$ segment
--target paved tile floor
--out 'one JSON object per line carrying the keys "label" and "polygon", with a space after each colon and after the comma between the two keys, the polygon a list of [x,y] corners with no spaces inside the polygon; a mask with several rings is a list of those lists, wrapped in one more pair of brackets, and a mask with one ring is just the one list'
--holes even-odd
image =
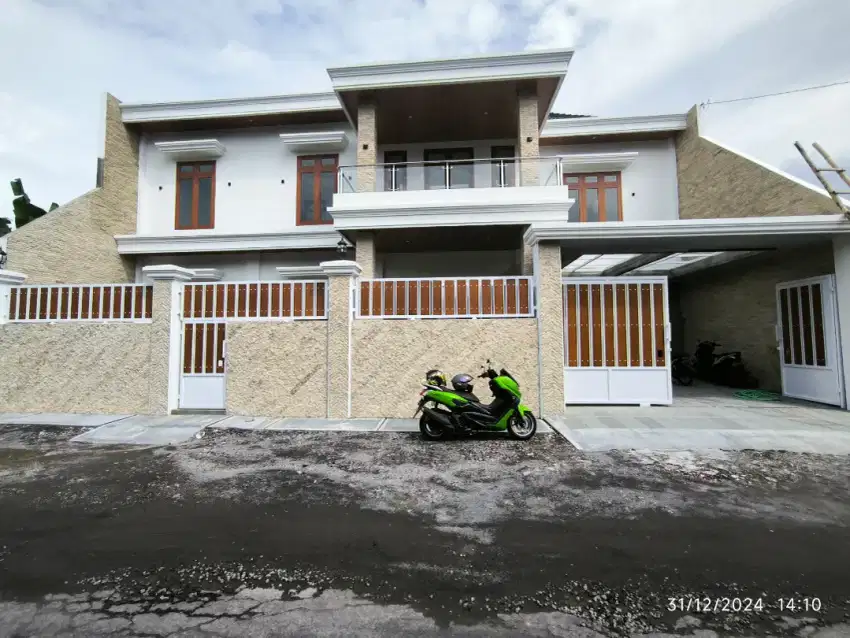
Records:
{"label": "paved tile floor", "polygon": [[577,447],[587,451],[598,451],[614,449],[646,449],[657,450],[752,449],[841,454],[850,454],[850,411],[796,400],[766,401],[749,401],[734,397],[734,390],[705,385],[695,385],[687,388],[674,387],[674,404],[670,406],[637,407],[629,406],[568,406],[565,415],[548,418],[555,429]]}

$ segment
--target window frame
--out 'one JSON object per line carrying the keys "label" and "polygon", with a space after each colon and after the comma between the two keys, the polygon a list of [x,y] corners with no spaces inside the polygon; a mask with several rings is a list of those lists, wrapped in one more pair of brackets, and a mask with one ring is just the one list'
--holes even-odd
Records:
{"label": "window frame", "polygon": [[[423,162],[426,172],[429,166],[436,166],[443,165],[447,163],[458,165],[467,165],[471,167],[469,189],[475,188],[475,156],[473,147],[454,147],[450,148],[431,148],[423,150]],[[430,155],[439,154],[452,155],[456,153],[468,153],[469,158],[460,160],[436,160],[428,158]],[[425,190],[449,190],[453,188],[451,185],[451,170],[449,170],[449,175],[444,180],[445,185],[441,188],[427,188],[427,175],[425,181]]]}
{"label": "window frame", "polygon": [[[406,148],[399,150],[386,150],[383,152],[384,174],[383,190],[386,192],[407,191],[407,171],[408,157]],[[395,175],[396,189],[389,188],[388,177],[391,184],[393,175]],[[401,158],[397,160],[390,159],[394,156]]]}
{"label": "window frame", "polygon": [[[491,187],[511,187],[515,186],[516,160],[516,151],[514,145],[496,145],[491,147],[490,151],[491,165]],[[505,172],[497,170],[503,163],[505,167]],[[504,156],[500,154],[507,152],[509,154]],[[498,176],[498,180],[493,178]]]}
{"label": "window frame", "polygon": [[[564,173],[562,177],[562,184],[569,189],[578,190],[579,223],[587,223],[586,198],[586,191],[590,189],[596,189],[598,197],[599,222],[610,221],[623,221],[622,175],[621,171],[612,171],[597,173]],[[618,217],[614,220],[606,219],[605,198],[605,188],[617,188]],[[571,184],[567,181],[569,177],[574,177],[579,179],[578,184]],[[589,184],[586,181],[586,177],[597,177],[597,182]],[[616,176],[616,182],[606,182],[604,177]]]}
{"label": "window frame", "polygon": [[[338,180],[337,175],[339,167],[339,154],[321,154],[319,155],[300,155],[297,159],[296,214],[296,226],[330,225],[334,223],[333,219],[325,220],[321,219],[321,173],[334,173],[333,188],[334,195],[338,192]],[[302,176],[305,172],[314,174],[313,195],[313,209],[314,215],[312,220],[303,220],[301,214],[302,196]],[[333,159],[333,166],[325,166],[321,163],[323,159]],[[314,160],[314,166],[308,167],[303,166],[304,160]]]}
{"label": "window frame", "polygon": [[[177,162],[176,167],[175,217],[174,226],[175,230],[199,230],[214,229],[215,225],[216,172],[216,160],[202,160],[200,161],[191,161]],[[199,181],[203,178],[211,178],[210,205],[210,220],[209,225],[200,225],[198,212],[199,200]],[[187,226],[180,226],[180,190],[181,181],[192,180],[192,201],[191,224]],[[181,168],[185,166],[193,166],[192,174],[181,172]],[[212,165],[212,171],[200,171],[201,165]]]}

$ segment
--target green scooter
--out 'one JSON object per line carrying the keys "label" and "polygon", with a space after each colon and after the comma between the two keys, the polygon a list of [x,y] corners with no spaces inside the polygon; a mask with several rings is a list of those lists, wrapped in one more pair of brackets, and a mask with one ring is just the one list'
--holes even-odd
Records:
{"label": "green scooter", "polygon": [[507,432],[513,439],[528,440],[534,436],[537,426],[536,419],[529,408],[521,403],[521,391],[515,378],[504,367],[497,373],[488,360],[480,377],[489,379],[489,388],[495,399],[489,404],[483,404],[473,392],[473,378],[467,374],[459,374],[451,379],[452,388],[448,387],[445,374],[438,370],[429,370],[426,374],[426,380],[414,418],[421,412],[420,431],[425,440],[441,440],[450,435],[470,435],[482,432]]}

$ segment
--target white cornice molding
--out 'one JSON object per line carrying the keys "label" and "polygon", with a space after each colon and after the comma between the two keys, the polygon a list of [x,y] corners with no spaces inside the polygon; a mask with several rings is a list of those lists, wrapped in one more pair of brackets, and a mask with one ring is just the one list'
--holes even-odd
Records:
{"label": "white cornice molding", "polygon": [[552,241],[576,239],[633,239],[671,237],[703,237],[786,235],[829,235],[850,233],[850,222],[841,214],[776,217],[726,218],[629,222],[584,222],[532,223],[523,235],[525,243],[531,245],[543,241]]}
{"label": "white cornice molding", "polygon": [[174,265],[165,264],[163,265],[156,265],[146,266],[142,268],[143,275],[152,280],[169,281],[191,281],[196,272],[192,270]]}
{"label": "white cornice molding", "polygon": [[319,230],[307,230],[278,233],[240,234],[188,233],[152,236],[128,235],[115,236],[119,254],[156,254],[179,253],[236,252],[295,249],[335,249],[342,236],[332,228],[323,228]]}
{"label": "white cornice molding", "polygon": [[126,123],[139,123],[172,120],[185,120],[228,117],[246,117],[273,114],[280,114],[313,111],[341,111],[342,107],[335,93],[316,93],[244,98],[234,98],[176,102],[121,104],[122,120]]}
{"label": "white cornice molding", "polygon": [[26,274],[14,271],[0,270],[0,285],[14,285],[12,286],[22,285],[28,277]]}
{"label": "white cornice molding", "polygon": [[291,152],[296,153],[332,151],[338,152],[344,150],[348,144],[348,138],[345,131],[339,130],[333,131],[320,131],[289,133],[282,133],[279,137],[284,146]]}
{"label": "white cornice molding", "polygon": [[214,268],[194,268],[193,273],[192,281],[220,281],[223,277],[223,273],[221,270]]}
{"label": "white cornice molding", "polygon": [[322,262],[319,265],[323,272],[328,276],[360,276],[362,269],[357,262],[348,260],[335,260]]}
{"label": "white cornice molding", "polygon": [[217,139],[211,138],[206,139],[163,141],[154,142],[156,148],[167,156],[177,161],[188,160],[193,160],[216,159],[222,156],[225,152],[225,147]]}
{"label": "white cornice molding", "polygon": [[617,117],[583,117],[548,120],[542,130],[541,138],[549,138],[632,133],[674,132],[686,129],[687,121],[687,114],[666,114],[662,115]]}
{"label": "white cornice molding", "polygon": [[397,86],[406,86],[492,80],[504,80],[564,76],[574,51],[569,49],[561,49],[513,54],[469,57],[465,58],[383,63],[331,68],[327,71],[336,92]]}
{"label": "white cornice molding", "polygon": [[566,172],[604,170],[623,170],[629,167],[639,156],[639,152],[615,152],[611,153],[599,153],[565,154],[558,156],[561,162],[562,167]]}
{"label": "white cornice molding", "polygon": [[315,266],[290,266],[276,267],[279,276],[283,279],[289,280],[294,279],[300,279],[323,278],[328,275],[322,268],[320,264]]}

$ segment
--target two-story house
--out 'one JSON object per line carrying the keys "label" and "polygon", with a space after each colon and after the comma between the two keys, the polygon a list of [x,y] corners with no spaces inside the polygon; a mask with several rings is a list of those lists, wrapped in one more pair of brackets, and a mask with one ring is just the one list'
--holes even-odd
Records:
{"label": "two-story house", "polygon": [[[572,50],[330,68],[331,93],[127,105],[107,95],[104,153],[97,188],[10,235],[8,269],[28,276],[27,283],[7,277],[6,321],[12,324],[104,321],[105,288],[61,291],[70,284],[134,284],[139,301],[153,285],[153,310],[107,317],[153,323],[143,343],[156,338],[157,312],[170,307],[167,362],[148,365],[138,379],[167,377],[167,399],[103,397],[102,385],[76,389],[107,411],[208,408],[268,415],[405,416],[425,368],[470,369],[485,355],[508,361],[523,374],[537,410],[553,413],[579,403],[672,403],[670,368],[672,350],[692,350],[698,340],[714,340],[741,352],[763,387],[793,396],[846,406],[844,379],[850,367],[850,322],[838,318],[850,315],[850,226],[823,191],[701,135],[696,106],[687,113],[607,118],[552,114],[558,92],[570,90],[567,74]],[[38,339],[8,332],[3,339],[15,341],[22,368]],[[4,397],[22,410],[33,405],[28,392],[8,381]],[[170,277],[176,296],[159,306],[155,285]],[[400,397],[387,400],[374,387],[398,386]],[[79,409],[76,402],[57,398],[51,409]]]}

